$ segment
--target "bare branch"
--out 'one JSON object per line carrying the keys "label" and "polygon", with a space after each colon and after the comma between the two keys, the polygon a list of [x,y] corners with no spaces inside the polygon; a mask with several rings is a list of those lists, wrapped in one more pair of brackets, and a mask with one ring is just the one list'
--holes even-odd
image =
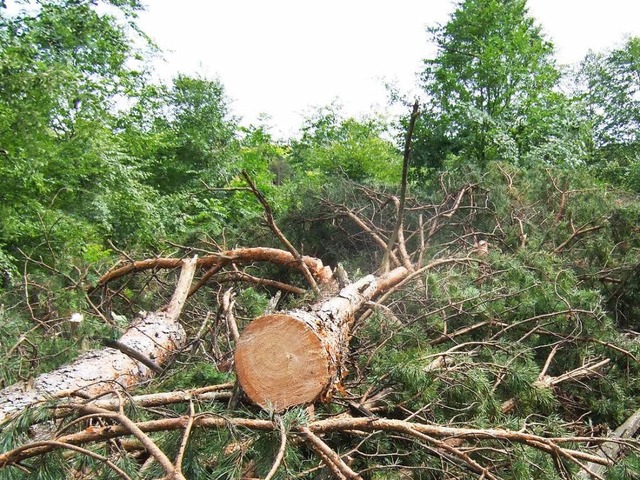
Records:
{"label": "bare branch", "polygon": [[406,136],[403,158],[403,165],[399,203],[397,217],[395,226],[386,248],[381,265],[380,270],[382,274],[389,272],[389,258],[399,234],[403,227],[403,219],[408,179],[408,172],[412,138],[416,120],[419,114],[419,104],[417,98],[414,103]]}
{"label": "bare branch", "polygon": [[294,256],[300,267],[307,281],[317,296],[320,296],[320,291],[316,281],[305,263],[304,263],[300,254],[284,235],[275,222],[271,208],[265,197],[262,194],[257,188],[255,184],[245,170],[242,174],[254,194],[263,207],[268,225],[277,237],[283,244],[290,253]]}

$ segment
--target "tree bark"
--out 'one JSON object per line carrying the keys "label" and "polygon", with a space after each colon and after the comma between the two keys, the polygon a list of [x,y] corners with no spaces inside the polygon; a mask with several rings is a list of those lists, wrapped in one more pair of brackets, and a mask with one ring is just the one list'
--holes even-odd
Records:
{"label": "tree bark", "polygon": [[319,302],[304,310],[300,309],[266,315],[256,318],[242,332],[235,351],[235,364],[238,381],[244,392],[251,401],[268,410],[281,411],[291,406],[311,403],[317,400],[328,400],[346,375],[345,361],[355,314],[369,301],[407,276],[408,270],[402,266],[381,277],[367,276],[343,288],[337,296]]}
{"label": "tree bark", "polygon": [[[90,397],[135,384],[153,375],[153,368],[118,349],[112,348],[87,351],[73,362],[48,373],[43,374],[30,381],[19,382],[0,391],[0,423],[10,416],[20,412],[29,407],[52,398],[58,398],[75,394]],[[146,314],[134,322],[120,338],[117,343],[133,350],[159,365],[163,364],[173,352],[184,345],[186,338],[185,331],[177,321],[186,300],[197,264],[197,256],[192,259],[183,260],[181,274],[174,294],[169,304],[158,311]]]}

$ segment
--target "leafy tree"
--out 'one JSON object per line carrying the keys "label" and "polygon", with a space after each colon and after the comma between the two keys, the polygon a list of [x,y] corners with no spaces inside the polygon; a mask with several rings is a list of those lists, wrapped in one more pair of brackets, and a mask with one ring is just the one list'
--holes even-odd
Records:
{"label": "leafy tree", "polygon": [[11,12],[0,10],[0,163],[0,243],[5,247],[4,260],[18,254],[18,248],[49,259],[64,251],[80,255],[87,242],[102,242],[104,233],[117,240],[136,237],[139,231],[136,227],[151,220],[148,207],[154,203],[153,193],[140,184],[141,173],[129,167],[121,146],[112,134],[115,123],[115,107],[123,96],[135,91],[141,77],[135,61],[137,50],[133,47],[136,31],[129,23],[141,5],[135,1],[104,2],[111,7],[107,10],[92,1],[52,1],[48,2],[21,2],[25,7]]}
{"label": "leafy tree", "polygon": [[640,37],[633,37],[628,39],[622,47],[603,53],[590,52],[581,63],[577,78],[577,93],[584,103],[587,119],[592,126],[593,150],[592,162],[602,168],[608,177],[626,184],[640,190]]}
{"label": "leafy tree", "polygon": [[401,168],[401,157],[392,143],[384,138],[388,132],[388,128],[381,119],[369,118],[358,120],[351,118],[341,118],[338,106],[332,105],[316,112],[306,120],[302,128],[302,137],[292,143],[292,163],[309,177],[324,178],[328,176],[338,175],[354,180],[374,179],[380,182],[397,182]]}
{"label": "leafy tree", "polygon": [[134,141],[136,145],[135,155],[143,158],[143,169],[147,171],[149,183],[163,193],[170,193],[182,190],[187,186],[197,184],[202,179],[221,184],[232,172],[233,161],[231,149],[234,145],[235,120],[230,117],[223,86],[218,80],[178,75],[169,88],[161,86],[148,85],[140,102],[133,111],[131,118],[134,136],[139,135]]}
{"label": "leafy tree", "polygon": [[423,85],[429,98],[422,123],[417,132],[416,153],[420,163],[426,167],[440,167],[446,154],[461,155],[483,167],[491,160],[500,158],[518,162],[521,154],[544,141],[550,134],[551,119],[562,112],[562,96],[553,91],[560,77],[553,58],[553,44],[544,37],[540,27],[528,13],[525,0],[466,0],[459,3],[449,22],[431,29],[438,50],[435,57],[425,60],[425,69],[422,75]]}
{"label": "leafy tree", "polygon": [[230,219],[230,211],[225,204],[225,197],[218,194],[210,194],[207,189],[225,186],[239,171],[239,144],[236,135],[236,120],[230,115],[223,85],[217,80],[180,75],[175,78],[170,86],[150,84],[145,85],[132,108],[118,119],[118,137],[129,155],[132,167],[143,173],[145,186],[158,193],[161,197],[158,205],[167,234],[189,235],[205,231],[209,234],[218,234]]}

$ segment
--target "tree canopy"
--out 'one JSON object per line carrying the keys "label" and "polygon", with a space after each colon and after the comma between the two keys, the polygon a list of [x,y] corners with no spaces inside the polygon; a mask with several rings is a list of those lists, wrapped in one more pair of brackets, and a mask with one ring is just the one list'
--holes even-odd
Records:
{"label": "tree canopy", "polygon": [[491,160],[506,157],[517,163],[524,154],[547,139],[550,133],[548,127],[563,104],[556,89],[560,76],[554,57],[554,47],[528,12],[525,0],[501,0],[479,1],[467,0],[458,4],[448,23],[430,29],[437,51],[434,58],[426,59],[422,79],[427,98],[427,114],[423,118],[424,126],[417,140],[425,143],[418,157],[426,167],[440,167],[443,155],[459,155],[484,167]]}

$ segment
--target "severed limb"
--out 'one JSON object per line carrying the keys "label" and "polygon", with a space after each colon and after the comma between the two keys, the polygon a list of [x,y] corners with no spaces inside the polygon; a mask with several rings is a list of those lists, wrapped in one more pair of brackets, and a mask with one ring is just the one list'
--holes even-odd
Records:
{"label": "severed limb", "polygon": [[[551,455],[560,455],[575,462],[588,462],[608,466],[612,465],[613,461],[599,455],[566,447],[562,445],[619,443],[637,448],[639,442],[603,437],[547,437],[526,432],[495,428],[474,428],[452,427],[392,419],[363,417],[342,417],[315,421],[305,426],[292,426],[290,431],[294,433],[303,433],[305,428],[317,436],[324,433],[339,432],[349,433],[364,432],[389,432],[404,433],[424,441],[423,434],[447,442],[497,441],[509,444],[515,443],[526,445]],[[260,431],[275,431],[279,427],[272,420],[248,419],[201,415],[194,418],[193,428],[245,428]],[[123,424],[96,427],[57,437],[57,441],[75,445],[80,445],[130,435],[131,431]],[[17,464],[21,461],[58,449],[51,445],[27,444],[18,448],[0,454],[0,467]],[[134,423],[140,431],[145,433],[183,429],[188,418],[182,416],[175,418],[167,418]]]}
{"label": "severed limb", "polygon": [[[614,464],[620,460],[624,455],[627,449],[627,441],[635,437],[640,431],[640,409],[634,412],[624,423],[608,436],[612,441],[607,443],[603,443],[598,446],[598,456]],[[580,472],[580,479],[586,480],[590,477],[605,474],[607,466],[599,463],[589,462],[585,471]]]}
{"label": "severed limb", "polygon": [[[385,250],[380,269],[381,273],[384,274],[388,272],[390,267],[389,260],[390,255],[393,250],[395,243],[403,233],[403,220],[408,180],[408,172],[412,138],[415,124],[419,114],[419,103],[417,99],[413,106],[405,141],[403,160],[403,165],[400,196],[397,207],[397,212],[396,223]],[[404,261],[409,263],[405,267],[411,270],[411,263],[408,259],[405,245],[401,244],[400,249]]]}
{"label": "severed limb", "polygon": [[[222,267],[234,264],[248,264],[256,262],[265,262],[302,270],[299,260],[320,284],[331,283],[333,279],[331,268],[323,265],[322,261],[313,257],[303,256],[299,259],[289,252],[281,249],[262,247],[254,247],[250,248],[240,248],[202,256],[197,259],[197,268],[213,269],[217,273]],[[92,292],[110,282],[127,275],[147,270],[168,269],[179,268],[182,264],[182,258],[164,258],[160,257],[130,262],[125,265],[112,269],[100,277],[95,284],[87,287],[88,292]],[[205,283],[199,280],[189,293],[191,295]]]}

